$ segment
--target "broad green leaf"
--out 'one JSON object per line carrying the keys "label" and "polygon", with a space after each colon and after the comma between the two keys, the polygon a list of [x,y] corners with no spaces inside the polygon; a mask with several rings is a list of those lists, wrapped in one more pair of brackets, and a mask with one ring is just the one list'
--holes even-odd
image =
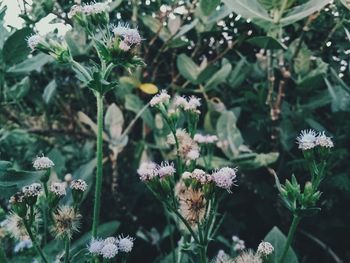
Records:
{"label": "broad green leaf", "polygon": [[328,5],[330,1],[328,0],[309,0],[304,4],[294,7],[287,13],[285,17],[282,18],[280,22],[282,26],[286,26],[294,23],[305,18],[322,9],[327,5]]}
{"label": "broad green leaf", "polygon": [[[213,12],[209,16],[205,16],[201,15],[200,18],[202,22],[206,25],[217,23],[219,21],[223,19],[227,16],[232,13],[232,10],[225,5],[222,5],[220,9]],[[211,28],[210,25],[209,28]]]}
{"label": "broad green leaf", "polygon": [[109,135],[110,139],[113,140],[118,140],[120,137],[122,133],[124,121],[124,117],[122,112],[118,106],[114,103],[112,103],[108,108],[106,112],[104,120],[105,124],[105,129]]}
{"label": "broad green leaf", "polygon": [[195,19],[190,23],[182,26],[175,36],[174,35],[174,40],[175,40],[182,36],[188,32],[196,26],[198,22],[198,19],[197,18]]}
{"label": "broad green leaf", "polygon": [[200,0],[200,7],[202,11],[205,16],[209,16],[214,10],[215,12],[216,7],[219,5],[221,0]]}
{"label": "broad green leaf", "polygon": [[53,60],[54,59],[49,56],[41,53],[37,55],[11,67],[7,72],[9,73],[22,74],[27,74],[32,71],[37,70],[35,71],[40,71],[43,66]]}
{"label": "broad green leaf", "polygon": [[2,54],[5,62],[8,66],[14,65],[14,64],[18,63],[26,58],[30,52],[30,48],[28,47],[26,39],[29,37],[32,32],[33,31],[29,28],[24,28],[14,32],[11,36],[8,37],[3,46]]}
{"label": "broad green leaf", "polygon": [[158,34],[159,34],[159,36],[163,41],[167,41],[171,36],[171,34],[167,28],[163,26],[161,22],[155,18],[149,15],[144,15],[140,17],[144,25],[150,29],[153,33]]}
{"label": "broad green leaf", "polygon": [[247,40],[247,42],[255,46],[259,47],[263,49],[267,49],[271,50],[276,49],[285,49],[286,51],[287,47],[285,45],[276,39],[272,37],[268,36],[257,36],[259,37],[254,37]]}
{"label": "broad green leaf", "polygon": [[43,99],[46,104],[49,104],[53,98],[55,96],[56,92],[57,85],[55,80],[53,80],[45,87],[42,97],[43,95]]}
{"label": "broad green leaf", "polygon": [[240,15],[246,19],[250,19],[252,22],[265,29],[265,30],[269,30],[273,25],[273,21],[271,17],[269,15],[266,9],[256,0],[223,0],[223,1],[227,7],[237,14]]}
{"label": "broad green leaf", "polygon": [[344,90],[342,86],[338,85],[332,85],[332,83],[326,78],[325,77],[325,82],[327,86],[330,97],[331,95],[332,101],[331,106],[332,112],[346,111],[350,111],[350,94],[346,91]]}
{"label": "broad green leaf", "polygon": [[226,80],[232,69],[232,68],[231,64],[225,64],[222,68],[215,73],[206,83],[204,87],[204,88],[206,91],[214,89],[221,83],[226,82]]}
{"label": "broad green leaf", "polygon": [[348,0],[340,0],[340,1],[346,8],[350,10],[350,1]]}
{"label": "broad green leaf", "polygon": [[190,81],[194,84],[198,83],[197,82],[198,75],[200,74],[200,69],[198,65],[189,57],[185,54],[180,54],[177,58],[177,67],[181,75],[186,79]]}
{"label": "broad green leaf", "polygon": [[251,72],[252,67],[250,63],[245,59],[247,58],[242,57],[240,61],[235,65],[233,69],[229,75],[227,79],[227,81],[232,88],[236,88],[240,86]]}
{"label": "broad green leaf", "polygon": [[6,92],[6,94],[7,98],[11,100],[18,101],[20,100],[27,95],[30,88],[30,82],[28,77],[24,77],[20,82],[9,88],[8,89]]}
{"label": "broad green leaf", "polygon": [[[267,261],[267,263],[278,263],[281,256],[282,255],[284,246],[286,242],[286,236],[280,231],[278,227],[274,226],[271,231],[265,236],[264,241],[271,243],[274,248],[274,254],[270,255]],[[298,263],[298,260],[296,255],[292,248],[290,247],[284,262],[293,263]]]}

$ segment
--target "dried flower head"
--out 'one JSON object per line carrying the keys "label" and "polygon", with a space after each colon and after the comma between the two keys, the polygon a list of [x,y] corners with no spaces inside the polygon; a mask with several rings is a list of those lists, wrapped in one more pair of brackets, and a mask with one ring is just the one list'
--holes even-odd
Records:
{"label": "dried flower head", "polygon": [[118,253],[118,248],[116,244],[110,243],[105,243],[102,249],[101,250],[101,255],[105,258],[110,259],[115,257]]}
{"label": "dried flower head", "polygon": [[263,242],[260,243],[257,249],[257,253],[261,254],[263,256],[267,256],[273,253],[274,249],[274,248],[271,243],[263,241]]}
{"label": "dried flower head", "polygon": [[80,179],[76,179],[78,180],[73,180],[70,185],[70,188],[73,190],[82,191],[80,192],[85,192],[87,188],[87,184],[84,180]]}
{"label": "dried flower head", "polygon": [[157,168],[157,172],[160,178],[167,177],[165,176],[170,176],[174,175],[176,171],[173,163],[166,162],[162,162]]}
{"label": "dried flower head", "polygon": [[105,243],[104,242],[103,240],[99,238],[95,239],[93,238],[90,242],[88,246],[88,249],[91,254],[96,255],[100,255],[101,253],[102,248],[103,248]]}
{"label": "dried flower head", "polygon": [[132,249],[134,244],[134,238],[128,236],[124,237],[122,235],[118,237],[116,242],[119,251],[127,253],[131,252]]}
{"label": "dried flower head", "polygon": [[153,97],[150,102],[150,104],[152,107],[157,106],[163,104],[168,104],[170,99],[170,95],[168,94],[166,90],[161,90],[161,92]]}
{"label": "dried flower head", "polygon": [[36,197],[40,195],[42,191],[42,187],[41,184],[37,183],[33,183],[33,184],[25,186],[22,189],[22,191],[25,197]]}
{"label": "dried flower head", "polygon": [[57,196],[61,196],[66,195],[66,185],[65,183],[55,182],[50,185],[49,191],[53,193]]}
{"label": "dried flower head", "polygon": [[[179,153],[181,157],[182,158],[186,161],[190,161],[195,160],[199,158],[199,147],[198,145],[185,130],[180,129],[176,129],[176,137],[179,143]],[[172,145],[175,145],[176,143],[175,139],[173,134],[169,134],[167,138],[167,142]]]}
{"label": "dried flower head", "polygon": [[28,240],[29,238],[24,224],[23,219],[16,214],[11,212],[7,217],[5,221],[2,222],[2,227],[14,238],[21,241],[24,240]]}
{"label": "dried flower head", "polygon": [[73,207],[67,206],[60,206],[53,215],[54,226],[51,229],[54,235],[58,238],[67,238],[71,239],[73,235],[73,233],[78,232],[78,231],[80,227],[80,221],[82,216],[78,213],[77,213]]}
{"label": "dried flower head", "polygon": [[39,170],[43,170],[51,168],[55,165],[54,164],[48,157],[42,156],[43,157],[38,157],[33,161],[33,165],[34,169]]}
{"label": "dried flower head", "polygon": [[258,255],[251,251],[245,251],[234,259],[233,263],[263,263],[262,259]]}
{"label": "dried flower head", "polygon": [[314,148],[316,145],[317,134],[316,133],[314,130],[310,129],[311,130],[302,130],[300,134],[297,138],[297,142],[299,146],[298,148],[303,150],[308,150]]}
{"label": "dried flower head", "polygon": [[178,191],[177,194],[178,193],[177,197],[179,201],[179,211],[181,214],[192,227],[196,227],[198,223],[202,222],[205,216],[206,200],[202,191],[198,190],[195,190],[191,188],[186,188],[188,189],[183,189]]}
{"label": "dried flower head", "polygon": [[325,131],[321,132],[317,135],[316,140],[316,145],[327,148],[333,148],[334,146],[334,144],[331,138],[325,135]]}
{"label": "dried flower head", "polygon": [[34,34],[27,38],[27,43],[31,50],[34,51],[40,42],[44,40],[43,36],[42,36],[38,34]]}
{"label": "dried flower head", "polygon": [[231,192],[231,187],[235,184],[237,168],[224,167],[217,171],[216,171],[212,174],[212,178],[216,185],[217,186],[221,188],[226,189],[230,194]]}
{"label": "dried flower head", "polygon": [[143,162],[138,169],[137,172],[139,174],[140,178],[141,181],[145,181],[150,180],[157,176],[158,174],[157,168],[157,164],[153,162]]}

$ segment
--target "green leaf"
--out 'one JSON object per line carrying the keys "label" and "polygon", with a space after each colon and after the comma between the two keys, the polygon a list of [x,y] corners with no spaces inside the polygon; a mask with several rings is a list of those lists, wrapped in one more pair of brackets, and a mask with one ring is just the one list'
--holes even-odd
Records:
{"label": "green leaf", "polygon": [[232,68],[231,64],[225,64],[222,68],[215,73],[214,74],[206,83],[204,87],[205,90],[208,91],[216,88],[217,86],[218,85],[226,81],[226,80],[232,69]]}
{"label": "green leaf", "polygon": [[[278,263],[281,256],[282,256],[284,245],[285,247],[286,240],[286,236],[280,231],[278,227],[274,226],[271,231],[265,236],[264,241],[271,243],[274,248],[274,253],[268,257],[269,258],[265,261],[268,263]],[[296,255],[292,248],[290,247],[284,262],[293,263],[298,263],[298,260]]]}
{"label": "green leaf", "polygon": [[227,79],[227,81],[232,88],[236,88],[240,86],[251,72],[252,67],[250,63],[245,59],[247,58],[242,57],[240,61],[235,65],[233,69],[229,75]]}
{"label": "green leaf", "polygon": [[26,39],[32,34],[32,30],[29,28],[24,28],[14,32],[5,42],[2,50],[3,58],[6,64],[10,66],[15,64],[18,63],[26,58],[30,52],[30,48],[28,47]]}
{"label": "green leaf", "polygon": [[200,0],[200,7],[203,12],[203,13],[205,16],[209,16],[214,10],[215,12],[216,7],[220,4],[220,0]]}
{"label": "green leaf", "polygon": [[255,46],[259,47],[263,49],[267,49],[271,50],[276,49],[285,49],[286,51],[287,47],[284,44],[280,42],[276,39],[272,37],[268,36],[257,36],[259,37],[254,37],[247,40],[247,42]]}
{"label": "green leaf", "polygon": [[28,77],[25,77],[18,83],[11,87],[6,91],[6,95],[8,98],[9,99],[14,101],[18,101],[20,100],[27,95],[30,88],[30,82]]}
{"label": "green leaf", "polygon": [[122,133],[123,128],[124,120],[123,114],[119,107],[114,103],[112,103],[108,108],[106,112],[104,120],[105,124],[105,129],[108,133],[109,136],[111,140],[118,140],[120,137]]}
{"label": "green leaf", "polygon": [[329,80],[325,77],[325,82],[327,86],[329,94],[330,95],[332,99],[331,106],[332,112],[346,111],[350,111],[350,95],[342,86],[338,85],[332,85]]}
{"label": "green leaf", "polygon": [[[140,98],[135,95],[131,94],[127,94],[125,98],[125,108],[135,113],[136,114],[138,114],[140,110],[144,107],[144,103],[142,102]],[[153,117],[149,109],[147,108],[143,113],[141,116],[141,117],[145,122],[149,128],[150,127],[152,130],[154,127],[154,122]]]}
{"label": "green leaf", "polygon": [[196,26],[199,20],[197,18],[192,21],[192,22],[181,27],[180,29],[174,37],[174,41],[175,40],[182,36],[188,32]]}
{"label": "green leaf", "polygon": [[43,66],[53,60],[54,59],[49,56],[41,53],[37,55],[11,67],[7,72],[9,73],[20,74],[26,74],[32,71],[37,70],[35,71],[40,71]]}
{"label": "green leaf", "polygon": [[198,76],[200,73],[200,67],[189,57],[185,54],[180,54],[177,58],[177,67],[181,75],[186,79],[190,81],[194,84],[197,84],[197,80]]}
{"label": "green leaf", "polygon": [[48,104],[50,103],[56,93],[56,91],[57,85],[55,80],[52,80],[45,88],[42,96],[45,103]]}
{"label": "green leaf", "polygon": [[171,36],[171,34],[169,30],[163,26],[161,22],[155,18],[149,15],[144,15],[140,17],[145,26],[149,28],[153,33],[158,34],[159,34],[159,36],[163,41],[167,41]]}

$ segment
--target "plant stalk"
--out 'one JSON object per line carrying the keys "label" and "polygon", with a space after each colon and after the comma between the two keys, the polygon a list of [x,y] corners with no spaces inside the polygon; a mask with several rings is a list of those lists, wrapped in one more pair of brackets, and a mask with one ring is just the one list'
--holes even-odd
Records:
{"label": "plant stalk", "polygon": [[279,261],[279,263],[283,263],[289,250],[291,243],[293,239],[298,225],[301,219],[299,216],[295,215],[294,215],[292,223],[289,230],[286,243],[284,247],[282,255]]}
{"label": "plant stalk", "polygon": [[43,252],[37,243],[37,242],[31,230],[30,226],[25,218],[23,218],[24,225],[29,236],[32,242],[35,249],[42,259],[42,260],[44,263],[48,263],[48,262]]}
{"label": "plant stalk", "polygon": [[100,92],[96,92],[97,106],[97,148],[96,152],[97,158],[97,167],[96,176],[95,191],[95,195],[94,208],[93,217],[92,236],[95,237],[97,236],[97,230],[99,223],[100,206],[101,198],[102,179],[103,173],[103,139],[102,135],[103,129],[103,96]]}
{"label": "plant stalk", "polygon": [[65,258],[64,263],[68,263],[70,262],[69,259],[70,245],[70,241],[69,237],[66,237],[65,244]]}

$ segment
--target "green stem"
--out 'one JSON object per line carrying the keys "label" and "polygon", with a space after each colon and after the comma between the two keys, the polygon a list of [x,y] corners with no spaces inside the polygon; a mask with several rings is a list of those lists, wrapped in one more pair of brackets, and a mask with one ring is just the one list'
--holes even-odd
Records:
{"label": "green stem", "polygon": [[93,215],[93,219],[92,236],[95,237],[97,236],[97,229],[99,222],[100,207],[101,195],[102,182],[103,170],[103,139],[102,135],[103,129],[103,95],[100,93],[96,93],[97,105],[97,154],[96,152],[97,158],[97,169],[96,176],[95,193],[94,210]]}
{"label": "green stem", "polygon": [[47,197],[48,199],[48,189],[47,182],[43,182],[44,191],[46,199]]}
{"label": "green stem", "polygon": [[2,245],[0,245],[0,262],[2,262],[7,263],[8,261],[4,250]]}
{"label": "green stem", "polygon": [[[174,232],[172,231],[170,235],[170,241],[172,253],[172,257],[173,263],[176,263],[175,247],[174,242]],[[166,214],[167,225],[170,226],[171,226],[170,221],[169,215],[167,210],[164,206],[165,216]]]}
{"label": "green stem", "polygon": [[37,243],[35,238],[26,219],[23,219],[24,225],[29,236],[32,242],[34,247],[44,263],[48,263],[48,262],[43,252]]}
{"label": "green stem", "polygon": [[65,243],[65,258],[64,263],[68,263],[70,262],[69,260],[70,244],[70,240],[67,236],[66,238]]}
{"label": "green stem", "polygon": [[298,225],[301,219],[301,218],[296,215],[293,218],[293,220],[289,230],[286,243],[284,247],[282,255],[279,261],[279,263],[283,263],[288,252],[292,241],[296,231]]}

